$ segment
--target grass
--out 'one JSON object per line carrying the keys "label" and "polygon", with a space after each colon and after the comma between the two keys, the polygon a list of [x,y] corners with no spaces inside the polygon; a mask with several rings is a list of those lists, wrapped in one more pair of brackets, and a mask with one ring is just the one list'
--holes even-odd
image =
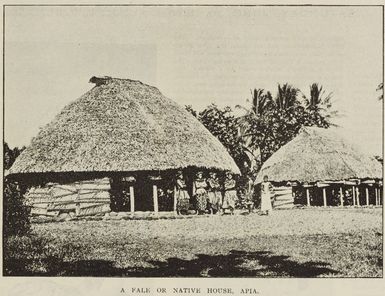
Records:
{"label": "grass", "polygon": [[5,249],[4,275],[99,276],[151,276],[176,277],[180,276],[197,277],[206,276],[217,277],[382,277],[382,209],[376,208],[347,209],[329,208],[327,209],[299,209],[275,211],[272,216],[260,216],[256,214],[230,216],[198,217],[191,219],[83,221],[70,221],[63,223],[53,223],[33,224],[33,235],[28,238],[11,238],[6,242]]}

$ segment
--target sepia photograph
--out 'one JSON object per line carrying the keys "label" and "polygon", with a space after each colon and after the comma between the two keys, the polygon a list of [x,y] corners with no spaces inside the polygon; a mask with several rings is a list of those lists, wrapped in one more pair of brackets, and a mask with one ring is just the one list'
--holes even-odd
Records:
{"label": "sepia photograph", "polygon": [[[3,123],[2,277],[198,278],[383,278],[383,117],[384,6],[152,5],[4,5],[3,10]],[[258,294],[256,289],[244,290],[209,290],[207,294]],[[192,290],[178,290],[173,294],[197,294]],[[127,290],[133,295],[143,295],[147,292]]]}

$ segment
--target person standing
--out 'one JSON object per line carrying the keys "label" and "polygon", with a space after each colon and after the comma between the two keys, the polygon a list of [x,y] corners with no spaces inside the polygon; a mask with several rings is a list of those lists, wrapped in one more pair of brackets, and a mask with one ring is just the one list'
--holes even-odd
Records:
{"label": "person standing", "polygon": [[265,175],[263,178],[263,182],[261,184],[261,210],[262,214],[264,214],[269,215],[272,211],[272,204],[271,199],[274,195],[274,189],[273,185],[269,182],[268,178],[269,177]]}
{"label": "person standing", "polygon": [[236,182],[233,178],[232,172],[228,172],[227,171],[226,176],[224,183],[224,197],[223,204],[222,208],[225,210],[229,208],[232,215],[234,214],[235,205],[237,198],[236,186]]}
{"label": "person standing", "polygon": [[[253,211],[254,205],[254,200],[253,202],[254,194],[254,189],[255,191],[254,184],[255,176],[251,174],[248,174],[247,177],[246,189],[245,196],[245,205],[249,213],[250,213]],[[254,176],[254,181],[253,179]]]}
{"label": "person standing", "polygon": [[176,177],[175,191],[176,199],[176,206],[177,214],[186,213],[188,211],[190,203],[190,197],[187,190],[187,187],[184,180],[182,171],[178,171]]}
{"label": "person standing", "polygon": [[197,214],[201,214],[206,212],[207,208],[207,183],[205,179],[203,177],[203,173],[202,171],[198,171],[196,175],[196,177],[193,183],[193,196],[195,197],[196,203]]}
{"label": "person standing", "polygon": [[220,189],[220,185],[219,181],[215,172],[210,172],[209,177],[207,180],[208,190],[208,207],[211,213],[212,214],[219,213],[219,211],[221,207],[222,201]]}

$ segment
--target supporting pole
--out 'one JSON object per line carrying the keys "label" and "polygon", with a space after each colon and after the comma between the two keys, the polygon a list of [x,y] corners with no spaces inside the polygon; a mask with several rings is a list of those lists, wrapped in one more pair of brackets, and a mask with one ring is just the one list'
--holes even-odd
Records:
{"label": "supporting pole", "polygon": [[357,206],[360,206],[360,194],[359,189],[360,188],[356,187],[356,194],[357,202]]}
{"label": "supporting pole", "polygon": [[340,206],[343,206],[344,201],[343,190],[341,185],[340,190]]}
{"label": "supporting pole", "polygon": [[379,204],[378,191],[378,190],[379,189],[375,188],[375,194],[376,202],[376,206],[380,205]]}
{"label": "supporting pole", "polygon": [[130,211],[133,215],[135,211],[135,200],[134,191],[134,187],[132,185],[129,187],[130,199]]}
{"label": "supporting pole", "polygon": [[326,193],[326,189],[324,186],[323,191],[323,206],[326,207],[327,205]]}
{"label": "supporting pole", "polygon": [[175,214],[177,211],[177,198],[176,191],[177,189],[175,185],[174,190],[174,199],[173,210]]}
{"label": "supporting pole", "polygon": [[369,190],[367,186],[366,189],[366,205],[369,206]]}
{"label": "supporting pole", "polygon": [[354,206],[356,206],[356,189],[354,185],[353,184],[352,191],[353,205]]}
{"label": "supporting pole", "polygon": [[158,214],[158,198],[157,185],[154,184],[153,187],[153,198],[154,210],[155,214]]}
{"label": "supporting pole", "polygon": [[310,207],[310,199],[309,188],[306,188],[306,192],[307,202],[307,206]]}
{"label": "supporting pole", "polygon": [[378,205],[382,205],[381,194],[381,188],[382,190],[381,186],[379,189],[378,187]]}

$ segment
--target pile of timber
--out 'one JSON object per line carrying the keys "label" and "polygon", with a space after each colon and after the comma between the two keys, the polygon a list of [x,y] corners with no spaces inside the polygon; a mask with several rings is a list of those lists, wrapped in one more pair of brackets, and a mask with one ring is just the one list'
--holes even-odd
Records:
{"label": "pile of timber", "polygon": [[26,194],[26,199],[31,208],[31,215],[56,216],[62,213],[72,213],[76,216],[86,216],[106,213],[111,211],[110,208],[110,196],[109,192],[110,188],[110,183],[108,178],[82,181],[69,184],[64,184],[50,183],[43,187],[32,187]]}
{"label": "pile of timber", "polygon": [[292,188],[291,186],[281,186],[279,187],[275,187],[274,190],[275,195],[274,204],[274,208],[277,209],[286,209],[293,208],[294,206],[294,200]]}

